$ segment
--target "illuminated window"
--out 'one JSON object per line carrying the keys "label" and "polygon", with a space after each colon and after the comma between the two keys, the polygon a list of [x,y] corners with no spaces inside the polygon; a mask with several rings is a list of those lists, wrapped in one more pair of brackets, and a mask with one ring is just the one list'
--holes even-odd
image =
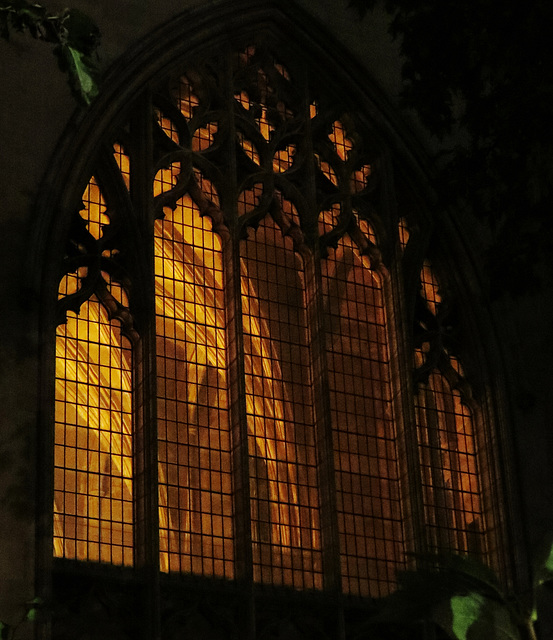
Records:
{"label": "illuminated window", "polygon": [[418,234],[411,232],[409,217],[397,216],[395,234],[384,201],[391,174],[369,125],[311,80],[303,82],[309,71],[299,60],[285,64],[266,48],[249,46],[208,67],[184,63],[180,75],[166,79],[161,89],[134,107],[133,116],[115,132],[99,154],[69,233],[58,304],[54,497],[54,557],[136,567],[154,562],[158,572],[255,582],[304,590],[340,590],[354,596],[384,596],[394,588],[396,571],[407,567],[409,550],[472,552],[489,559],[493,519],[483,500],[486,470],[476,432],[482,418],[457,359],[441,334],[442,292],[433,268],[426,260],[419,279],[414,319],[401,303],[398,264],[409,256]]}
{"label": "illuminated window", "polygon": [[[484,520],[481,499],[482,492],[474,421],[470,407],[463,400],[462,391],[464,378],[462,368],[458,360],[447,352],[440,343],[440,333],[435,330],[442,300],[437,279],[429,261],[425,261],[421,273],[421,296],[430,315],[426,317],[428,325],[421,346],[415,350],[415,362],[418,372],[426,372],[421,381],[415,401],[417,432],[419,444],[420,467],[428,546],[432,551],[443,552],[470,553],[481,557],[486,545]],[[436,323],[432,332],[432,321]]]}

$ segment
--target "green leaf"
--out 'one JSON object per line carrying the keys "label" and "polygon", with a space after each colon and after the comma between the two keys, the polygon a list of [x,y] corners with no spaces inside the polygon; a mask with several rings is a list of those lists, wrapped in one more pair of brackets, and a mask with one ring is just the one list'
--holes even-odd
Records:
{"label": "green leaf", "polygon": [[553,544],[547,541],[540,545],[535,553],[536,584],[540,585],[553,580]]}
{"label": "green leaf", "polygon": [[62,69],[68,72],[70,80],[70,85],[73,92],[77,99],[88,105],[98,93],[98,85],[96,80],[97,70],[95,65],[87,55],[71,46],[67,45],[61,45],[55,49],[55,53],[58,55]]}
{"label": "green leaf", "polygon": [[467,635],[470,628],[481,616],[486,600],[481,594],[473,592],[465,596],[453,596],[450,601],[451,610],[453,615],[452,626],[452,632],[457,640],[467,640]]}
{"label": "green leaf", "polygon": [[515,625],[510,610],[506,604],[485,596],[477,592],[468,592],[468,593],[451,597],[448,603],[444,603],[433,610],[432,617],[435,623],[439,626],[454,640],[475,640],[479,639],[494,640],[521,640],[520,634]]}
{"label": "green leaf", "polygon": [[37,610],[36,608],[32,608],[30,609],[29,609],[26,615],[26,620],[30,621],[34,621],[36,618]]}
{"label": "green leaf", "polygon": [[29,621],[34,621],[36,618],[37,612],[39,608],[43,603],[42,599],[37,596],[30,601],[25,604],[28,608],[25,619]]}
{"label": "green leaf", "polygon": [[545,569],[550,573],[553,575],[553,544],[550,549],[548,557],[545,564]]}

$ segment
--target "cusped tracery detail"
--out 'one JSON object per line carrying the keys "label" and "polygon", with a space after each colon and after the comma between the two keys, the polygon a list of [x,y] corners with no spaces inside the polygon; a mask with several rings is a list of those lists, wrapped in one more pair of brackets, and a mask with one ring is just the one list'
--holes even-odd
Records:
{"label": "cusped tracery detail", "polygon": [[417,383],[415,400],[416,418],[425,518],[426,542],[431,551],[467,553],[482,557],[486,552],[485,536],[486,526],[481,498],[481,476],[478,459],[478,440],[475,432],[476,418],[471,407],[471,391],[459,360],[448,351],[448,331],[445,327],[448,319],[447,302],[431,262],[425,259],[421,273],[419,330],[416,334],[415,363],[415,379]]}
{"label": "cusped tracery detail", "polygon": [[[148,562],[157,557],[160,572],[253,581],[298,589],[337,589],[354,596],[382,597],[394,589],[396,571],[404,569],[414,518],[424,519],[427,549],[481,552],[485,533],[477,452],[476,416],[461,364],[453,355],[448,324],[449,301],[428,261],[422,267],[415,313],[413,389],[403,384],[399,369],[402,311],[392,300],[394,284],[387,256],[410,253],[388,245],[390,236],[404,249],[413,245],[404,217],[395,231],[380,211],[382,167],[379,149],[364,124],[306,76],[302,61],[282,60],[267,47],[253,44],[235,51],[222,65],[216,57],[183,64],[179,74],[160,82],[101,155],[83,197],[84,208],[74,215],[62,271],[58,305],[54,554],[59,557],[124,565],[144,563],[146,502],[157,534]],[[413,479],[422,490],[424,514],[413,515],[410,500]],[[406,454],[405,431],[411,429],[413,452]],[[151,457],[144,442],[155,443]],[[404,455],[412,455],[407,473]]]}
{"label": "cusped tracery detail", "polygon": [[58,557],[84,559],[128,566],[134,561],[133,517],[132,392],[132,341],[137,338],[128,306],[128,293],[116,277],[121,273],[108,207],[96,180],[92,178],[85,190],[79,218],[85,224],[75,224],[65,263],[70,270],[60,281],[58,303],[64,321],[58,326],[56,340],[56,402],[54,492],[54,555]]}

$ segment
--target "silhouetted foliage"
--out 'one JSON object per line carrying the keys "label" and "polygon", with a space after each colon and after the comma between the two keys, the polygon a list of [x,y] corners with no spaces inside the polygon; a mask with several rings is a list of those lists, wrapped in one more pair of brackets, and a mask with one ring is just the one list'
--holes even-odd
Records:
{"label": "silhouetted foliage", "polygon": [[[399,640],[405,638],[428,638],[456,640],[536,640],[531,609],[514,596],[503,591],[496,574],[484,565],[468,556],[449,554],[418,555],[419,569],[398,574],[398,590],[380,602],[381,608],[378,614],[367,619],[356,635],[354,640]],[[429,633],[417,631],[417,624],[420,629],[425,628]]]}
{"label": "silhouetted foliage", "polygon": [[27,32],[35,39],[55,44],[53,51],[63,72],[67,73],[72,92],[78,101],[88,105],[98,92],[98,67],[94,56],[99,44],[99,29],[87,15],[75,9],[65,9],[58,14],[50,14],[44,6],[24,0],[0,0],[0,36],[9,41],[12,31]]}
{"label": "silhouetted foliage", "polygon": [[[547,0],[524,2],[517,0],[416,0],[386,0],[384,6],[391,15],[390,33],[401,41],[404,105],[415,110],[430,133],[445,142],[448,149],[438,160],[442,171],[439,187],[443,205],[471,211],[488,222],[496,237],[489,257],[492,286],[518,293],[535,288],[542,280],[543,270],[553,268],[553,128],[550,114],[553,95],[553,66],[549,44],[553,31],[553,4]],[[378,0],[351,0],[349,4],[363,16],[378,4]],[[450,133],[457,142],[447,145]]]}

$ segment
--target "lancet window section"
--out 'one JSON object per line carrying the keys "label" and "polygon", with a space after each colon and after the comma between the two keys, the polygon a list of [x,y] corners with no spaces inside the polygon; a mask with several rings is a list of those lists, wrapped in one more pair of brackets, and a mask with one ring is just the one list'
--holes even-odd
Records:
{"label": "lancet window section", "polygon": [[106,562],[117,565],[132,565],[134,557],[133,455],[132,444],[133,420],[132,400],[133,356],[132,344],[136,336],[128,309],[128,300],[119,266],[113,258],[114,240],[113,230],[117,221],[116,211],[110,213],[97,180],[92,177],[83,196],[82,209],[73,222],[74,233],[65,261],[67,272],[59,285],[59,310],[66,322],[58,324],[56,339],[56,362],[54,472],[54,556],[64,558]]}
{"label": "lancet window section", "polygon": [[429,261],[425,260],[420,275],[421,288],[418,303],[419,326],[415,351],[415,379],[417,386],[415,406],[421,480],[425,517],[426,543],[430,551],[441,552],[469,553],[483,559],[488,552],[486,544],[488,529],[482,502],[482,478],[478,453],[479,443],[475,430],[477,425],[471,391],[458,358],[447,350],[448,339],[447,318],[449,310],[434,269]]}

